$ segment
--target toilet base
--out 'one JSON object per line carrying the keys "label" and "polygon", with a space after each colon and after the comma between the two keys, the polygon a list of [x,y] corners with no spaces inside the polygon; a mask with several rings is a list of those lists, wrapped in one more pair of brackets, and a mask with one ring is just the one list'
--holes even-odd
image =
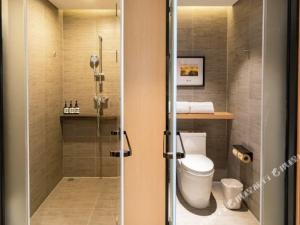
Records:
{"label": "toilet base", "polygon": [[212,187],[213,176],[214,172],[210,173],[212,174],[201,176],[203,175],[196,175],[184,170],[185,169],[179,169],[178,167],[178,177],[177,175],[179,189],[181,194],[183,198],[191,207],[199,209],[203,209],[209,207],[210,203],[210,199]]}

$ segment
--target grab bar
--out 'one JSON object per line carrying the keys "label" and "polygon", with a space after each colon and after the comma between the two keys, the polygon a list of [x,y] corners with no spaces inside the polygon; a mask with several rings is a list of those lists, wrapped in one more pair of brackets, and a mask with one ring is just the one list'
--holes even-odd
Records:
{"label": "grab bar", "polygon": [[[126,131],[123,131],[123,135],[125,135],[126,141],[129,149],[127,150],[120,151],[122,150],[114,151],[110,151],[110,156],[113,157],[121,157],[121,152],[123,152],[123,157],[127,157],[132,156],[132,150],[128,136]],[[119,138],[121,136],[121,132],[120,129],[116,131],[111,131],[111,135],[117,136],[118,134]]]}

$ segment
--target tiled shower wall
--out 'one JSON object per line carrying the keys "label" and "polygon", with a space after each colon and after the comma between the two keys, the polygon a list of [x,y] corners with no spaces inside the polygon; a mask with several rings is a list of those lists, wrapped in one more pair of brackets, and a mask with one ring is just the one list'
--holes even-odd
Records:
{"label": "tiled shower wall", "polygon": [[64,142],[63,146],[64,176],[67,177],[112,177],[119,176],[119,158],[110,157],[110,151],[118,150],[120,145],[118,137],[110,135],[110,132],[117,129],[118,125],[118,120],[114,118],[105,118],[100,120],[101,126],[101,137],[97,136],[97,126],[95,118],[88,118],[82,119],[65,119],[63,122],[63,134]]}
{"label": "tiled shower wall", "polygon": [[[178,101],[213,101],[216,111],[226,111],[226,98],[227,76],[227,7],[210,8],[204,7],[179,7],[178,12],[178,56],[205,56],[206,63],[205,80],[205,87],[178,87]],[[216,170],[214,178],[216,181],[227,176],[227,152],[228,147],[227,140],[227,121],[215,121],[195,120],[191,121],[183,120],[178,120],[178,129],[182,131],[207,132],[207,156],[212,159],[215,165]]]}
{"label": "tiled shower wall", "polygon": [[64,100],[78,100],[80,105],[82,114],[95,114],[94,102],[93,98],[95,95],[95,84],[92,67],[90,69],[90,57],[94,54],[99,55],[99,42],[98,35],[102,36],[103,40],[103,71],[105,75],[105,80],[103,86],[103,95],[109,97],[108,108],[104,110],[104,115],[109,116],[119,116],[120,103],[119,98],[120,93],[119,70],[120,66],[119,61],[119,47],[120,43],[119,24],[119,17],[116,16],[115,10],[67,10],[63,12],[63,52],[64,56],[63,87],[63,96]]}
{"label": "tiled shower wall", "polygon": [[30,165],[30,192],[31,196],[30,201],[30,213],[33,214],[34,212],[44,200],[60,180],[63,176],[62,169],[62,143],[61,128],[59,118],[61,112],[62,98],[62,71],[61,30],[61,18],[58,10],[46,0],[29,0],[29,85],[29,129]]}
{"label": "tiled shower wall", "polygon": [[[235,117],[229,130],[230,147],[233,144],[241,144],[253,152],[254,158],[253,163],[247,165],[239,163],[230,153],[228,158],[229,172],[229,176],[237,178],[241,180],[246,188],[254,183],[259,181],[260,177],[261,132],[262,88],[262,15],[263,11],[262,8],[263,3],[262,0],[241,0],[229,11],[228,30],[228,110],[233,113]],[[259,218],[260,192],[254,192],[246,201],[252,212]]]}
{"label": "tiled shower wall", "polygon": [[119,45],[120,41],[119,26],[119,19],[115,14],[115,10],[68,10],[63,12],[63,49],[64,57],[63,86],[63,99],[68,101],[73,100],[78,100],[81,108],[81,114],[96,116],[96,111],[94,107],[95,85],[93,71],[89,64],[90,56],[94,54],[99,55],[99,42],[98,35],[101,35],[103,39],[103,71],[105,75],[105,80],[103,84],[103,95],[109,98],[108,108],[104,109],[103,119],[101,121],[101,138],[96,136],[97,133],[96,118],[74,119],[63,120],[63,166],[64,176],[77,177],[83,176],[87,177],[98,176],[102,176],[109,177],[118,175],[118,160],[109,156],[109,150],[118,150],[118,140],[110,136],[110,131],[118,128],[118,120],[120,107],[119,94],[120,94],[119,69]]}
{"label": "tiled shower wall", "polygon": [[[118,176],[119,172],[118,160],[113,158],[109,157],[109,151],[119,149],[119,140],[115,137],[111,137],[110,131],[118,128],[119,106],[119,58],[118,53],[119,49],[119,22],[114,10],[95,10],[69,11],[61,12],[46,0],[29,0],[29,84],[30,158],[30,171],[31,215],[37,209],[63,176],[77,176],[81,177],[104,176]],[[104,114],[101,120],[101,135],[97,138],[96,120],[93,99],[95,92],[95,86],[93,72],[89,65],[89,59],[92,54],[99,54],[98,34],[103,37],[103,69],[106,76],[103,92],[109,99],[108,108],[104,110]],[[64,100],[78,100],[81,108],[81,113],[90,117],[86,118],[59,119],[62,112]]]}

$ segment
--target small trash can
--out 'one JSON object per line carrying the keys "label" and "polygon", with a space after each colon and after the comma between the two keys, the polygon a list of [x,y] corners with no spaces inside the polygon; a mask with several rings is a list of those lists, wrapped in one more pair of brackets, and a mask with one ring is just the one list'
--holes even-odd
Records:
{"label": "small trash can", "polygon": [[226,208],[231,209],[239,209],[241,208],[242,196],[240,195],[243,190],[243,184],[239,181],[235,179],[223,179],[221,180],[224,197],[224,204]]}

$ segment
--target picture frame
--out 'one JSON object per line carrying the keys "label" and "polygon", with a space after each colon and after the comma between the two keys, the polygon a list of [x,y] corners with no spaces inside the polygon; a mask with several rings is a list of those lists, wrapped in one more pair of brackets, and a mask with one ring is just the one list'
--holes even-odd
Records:
{"label": "picture frame", "polygon": [[177,86],[193,86],[204,87],[205,85],[205,57],[203,56],[178,56],[177,59]]}

